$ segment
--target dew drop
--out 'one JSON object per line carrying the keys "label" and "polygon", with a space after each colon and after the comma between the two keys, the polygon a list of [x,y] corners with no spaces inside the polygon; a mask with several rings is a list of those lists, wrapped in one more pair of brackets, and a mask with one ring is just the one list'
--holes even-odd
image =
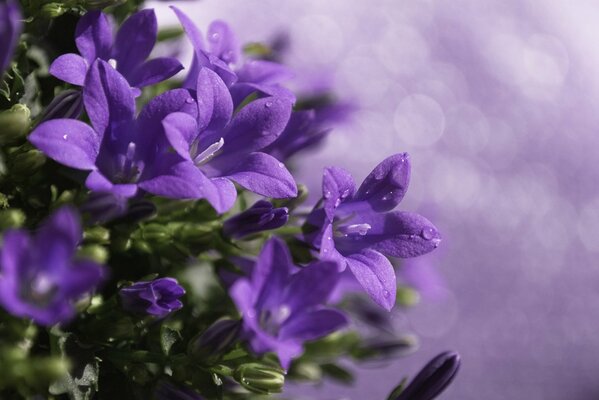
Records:
{"label": "dew drop", "polygon": [[323,196],[325,199],[329,199],[331,197],[331,193],[330,191],[326,191]]}
{"label": "dew drop", "polygon": [[64,136],[63,134],[63,139],[66,140],[67,140],[68,136],[66,133]]}
{"label": "dew drop", "polygon": [[270,135],[270,131],[268,130],[263,130],[261,133],[262,136],[266,136]]}
{"label": "dew drop", "polygon": [[219,40],[220,36],[219,33],[213,33],[210,37],[211,41],[215,42]]}
{"label": "dew drop", "polygon": [[186,98],[186,103],[190,104],[194,103],[194,100],[192,98],[188,98],[187,100]]}
{"label": "dew drop", "polygon": [[421,236],[426,240],[432,240],[434,237],[434,233],[432,228],[424,228],[421,232]]}
{"label": "dew drop", "polygon": [[281,162],[278,163],[279,168],[284,168],[284,164]]}
{"label": "dew drop", "polygon": [[341,198],[340,200],[339,198],[335,200],[335,207],[338,207],[341,203]]}
{"label": "dew drop", "polygon": [[267,101],[265,104],[265,107],[268,108],[272,107],[273,103],[271,101]]}
{"label": "dew drop", "polygon": [[389,291],[385,290],[383,292],[383,296],[386,298],[388,298],[390,295]]}
{"label": "dew drop", "polygon": [[349,194],[349,189],[345,189],[347,190],[344,190],[340,196],[341,199],[343,200],[347,198]]}

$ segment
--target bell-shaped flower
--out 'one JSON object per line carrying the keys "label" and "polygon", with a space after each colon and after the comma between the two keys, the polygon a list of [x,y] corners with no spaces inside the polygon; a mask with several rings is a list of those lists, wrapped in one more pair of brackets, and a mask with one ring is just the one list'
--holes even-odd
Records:
{"label": "bell-shaped flower", "polygon": [[169,57],[161,57],[147,60],[157,40],[157,20],[154,10],[146,9],[132,15],[124,21],[114,38],[112,27],[106,15],[100,11],[88,11],[78,22],[75,34],[75,42],[80,55],[71,53],[62,55],[55,60],[50,67],[49,72],[59,79],[77,86],[83,86],[89,69],[98,58],[107,62],[123,75],[138,95],[140,88],[163,81],[173,76],[183,68],[177,59]]}
{"label": "bell-shaped flower", "polygon": [[[292,105],[288,99],[273,96],[261,98],[250,102],[233,114],[233,103],[229,90],[221,78],[212,69],[202,68],[199,74],[197,89],[197,109],[194,115],[182,112],[170,114],[163,122],[165,133],[175,152],[187,161],[186,168],[188,181],[198,189],[197,197],[206,198],[218,212],[223,212],[231,208],[237,196],[233,181],[250,191],[267,197],[278,198],[288,198],[297,196],[297,187],[293,178],[283,163],[261,151],[278,137],[284,129],[289,119]],[[153,193],[168,189],[159,184],[153,187]],[[212,187],[217,187],[218,196],[206,191]]]}
{"label": "bell-shaped flower", "polygon": [[[185,162],[178,155],[173,153],[165,139],[161,121],[170,113],[179,111],[196,115],[197,109],[187,90],[182,89],[166,92],[148,103],[137,118],[135,118],[135,100],[127,80],[104,61],[98,59],[92,65],[86,78],[83,93],[85,107],[92,126],[73,119],[54,119],[41,124],[29,135],[29,141],[49,157],[62,164],[75,169],[91,171],[86,180],[86,186],[94,192],[106,192],[125,198],[134,197],[140,189],[170,198],[193,198],[198,189],[187,179]],[[203,188],[208,193],[211,188]]]}
{"label": "bell-shaped flower", "polygon": [[376,303],[388,310],[392,308],[395,302],[396,290],[396,278],[394,269],[386,256],[405,258],[414,257],[430,252],[438,246],[441,240],[437,228],[428,220],[419,214],[401,211],[392,211],[402,200],[407,190],[410,174],[410,162],[407,154],[396,154],[382,161],[366,178],[357,191],[353,178],[346,170],[336,167],[325,168],[323,179],[323,196],[321,201],[308,217],[304,228],[306,240],[312,244],[320,253],[321,259],[332,259],[338,261],[343,269],[347,266],[364,289]]}
{"label": "bell-shaped flower", "polygon": [[300,269],[293,264],[288,248],[281,240],[272,238],[266,243],[254,265],[250,278],[239,278],[229,290],[231,296],[243,318],[244,330],[253,351],[260,353],[272,351],[277,354],[283,368],[287,370],[292,359],[302,354],[304,342],[322,337],[339,329],[347,323],[346,317],[338,311],[324,306],[335,286],[339,275],[336,263],[328,261],[315,263]]}
{"label": "bell-shaped flower", "polygon": [[123,308],[129,312],[140,315],[149,315],[163,318],[173,312],[182,308],[184,304],[179,300],[185,293],[184,288],[180,286],[176,279],[172,278],[161,278],[150,281],[141,281],[120,289],[119,294]]}
{"label": "bell-shaped flower", "polygon": [[32,237],[28,232],[19,229],[7,231],[4,235],[0,259],[0,305],[15,316],[33,319],[36,323],[47,326],[68,321],[74,317],[76,312],[74,303],[86,294],[94,290],[103,279],[104,270],[101,266],[91,261],[74,259],[77,246],[82,239],[82,233],[78,214],[72,208],[64,207],[53,213],[37,232]]}

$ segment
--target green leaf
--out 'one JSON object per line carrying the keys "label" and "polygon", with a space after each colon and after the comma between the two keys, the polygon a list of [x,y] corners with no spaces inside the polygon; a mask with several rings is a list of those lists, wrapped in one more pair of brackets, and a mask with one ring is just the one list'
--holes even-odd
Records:
{"label": "green leaf", "polygon": [[172,329],[165,325],[161,327],[160,337],[161,349],[165,355],[169,355],[171,349],[174,344],[182,339],[181,334],[177,331]]}
{"label": "green leaf", "polygon": [[387,398],[387,400],[394,400],[402,393],[406,386],[408,381],[408,378],[403,378],[399,384],[393,389]]}
{"label": "green leaf", "polygon": [[354,377],[352,373],[346,369],[336,364],[329,363],[321,365],[321,369],[325,376],[327,376],[335,380],[345,384],[349,384],[354,381]]}

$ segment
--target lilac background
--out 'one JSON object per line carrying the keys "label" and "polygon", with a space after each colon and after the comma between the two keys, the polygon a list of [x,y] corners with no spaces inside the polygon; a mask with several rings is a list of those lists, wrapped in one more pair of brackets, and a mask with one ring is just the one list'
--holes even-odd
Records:
{"label": "lilac background", "polygon": [[[439,251],[418,261],[404,278],[424,287],[422,304],[407,313],[396,312],[393,317],[399,330],[418,334],[422,340],[419,352],[384,368],[362,370],[353,389],[334,386],[301,390],[306,399],[383,399],[401,376],[413,373],[440,350],[455,349],[463,355],[463,368],[456,383],[441,398],[458,400],[533,399],[599,399],[599,323],[599,269],[595,260],[599,252],[598,130],[599,126],[599,5],[593,0],[499,0],[405,1],[292,0],[207,0],[177,4],[192,14],[203,30],[215,17],[228,20],[244,40],[264,40],[278,30],[289,29],[294,46],[288,62],[313,79],[298,84],[303,87],[321,85],[323,76],[335,76],[337,92],[362,104],[354,124],[337,130],[322,150],[301,160],[298,177],[318,191],[322,166],[334,164],[350,169],[360,181],[379,160],[395,152],[409,151],[413,164],[412,184],[402,208],[421,211],[436,222],[445,236]],[[165,3],[155,5],[163,23],[175,22]]]}

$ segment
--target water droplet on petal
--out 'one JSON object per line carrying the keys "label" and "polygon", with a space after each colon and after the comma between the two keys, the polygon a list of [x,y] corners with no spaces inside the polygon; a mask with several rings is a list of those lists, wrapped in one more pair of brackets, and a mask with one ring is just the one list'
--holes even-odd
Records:
{"label": "water droplet on petal", "polygon": [[210,35],[210,40],[214,42],[218,41],[220,37],[219,33],[215,33],[217,32],[214,33]]}
{"label": "water droplet on petal", "polygon": [[64,136],[63,134],[63,139],[66,140],[67,140],[68,136],[66,133]]}
{"label": "water droplet on petal", "polygon": [[279,162],[278,165],[280,168],[284,168],[284,164],[281,162]]}
{"label": "water droplet on petal", "polygon": [[194,99],[190,98],[188,98],[187,100],[186,98],[186,103],[190,104],[194,103]]}
{"label": "water droplet on petal", "polygon": [[421,232],[421,236],[426,240],[432,240],[434,237],[434,232],[432,228],[424,228]]}
{"label": "water droplet on petal", "polygon": [[331,193],[330,191],[326,191],[323,196],[325,199],[329,199],[331,197]]}
{"label": "water droplet on petal", "polygon": [[388,298],[390,295],[389,291],[385,290],[383,292],[383,296],[386,298]]}
{"label": "water droplet on petal", "polygon": [[266,136],[270,135],[270,131],[266,130],[263,130],[261,133],[262,136]]}
{"label": "water droplet on petal", "polygon": [[271,101],[267,101],[265,104],[265,107],[268,108],[272,107],[273,103]]}

